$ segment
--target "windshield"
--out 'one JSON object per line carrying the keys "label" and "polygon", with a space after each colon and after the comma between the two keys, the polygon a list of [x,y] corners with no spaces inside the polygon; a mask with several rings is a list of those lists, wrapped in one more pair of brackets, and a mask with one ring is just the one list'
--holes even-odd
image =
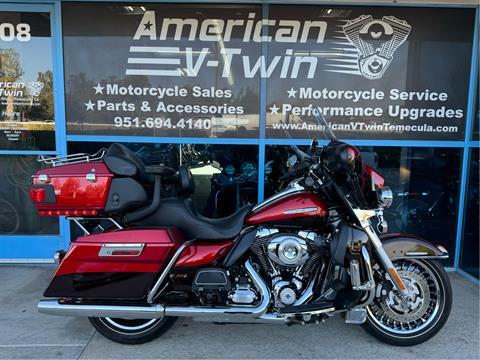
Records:
{"label": "windshield", "polygon": [[332,130],[328,124],[319,107],[316,108],[317,111],[313,111],[313,115],[318,124],[318,125],[322,126],[323,129],[323,133],[326,138],[332,141],[336,140],[336,137]]}

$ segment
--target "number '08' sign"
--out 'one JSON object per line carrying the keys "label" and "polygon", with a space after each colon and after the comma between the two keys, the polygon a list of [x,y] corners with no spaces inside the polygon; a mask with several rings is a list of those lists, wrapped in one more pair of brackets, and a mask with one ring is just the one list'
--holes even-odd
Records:
{"label": "number '08' sign", "polygon": [[15,26],[14,24],[10,23],[0,23],[0,41],[12,41],[16,39],[19,41],[28,42],[31,38],[30,29],[30,25],[26,23],[20,23]]}

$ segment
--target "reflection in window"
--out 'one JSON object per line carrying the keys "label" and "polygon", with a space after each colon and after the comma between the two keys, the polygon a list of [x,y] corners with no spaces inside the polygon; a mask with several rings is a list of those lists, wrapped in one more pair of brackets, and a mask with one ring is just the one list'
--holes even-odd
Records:
{"label": "reflection in window", "polygon": [[[185,163],[190,169],[195,179],[196,190],[192,198],[196,210],[208,217],[222,217],[230,215],[244,205],[257,203],[258,173],[257,162],[258,148],[254,146],[232,145],[197,145],[188,151],[197,153],[192,157],[200,161]],[[186,158],[184,154],[189,145],[182,145],[182,159]]]}
{"label": "reflection in window", "polygon": [[[266,149],[266,153],[264,189],[265,198],[271,196],[285,188],[288,184],[288,181],[283,180],[282,176],[287,175],[288,170],[299,164],[300,161],[294,151],[291,150],[289,146],[280,145],[278,146],[268,146]],[[304,146],[298,147],[303,151],[307,151],[308,147]]]}
{"label": "reflection in window", "polygon": [[0,149],[5,150],[55,150],[54,118],[53,84],[50,18],[48,13],[14,12],[13,11],[0,12],[1,35],[0,44]]}
{"label": "reflection in window", "polygon": [[[460,149],[440,148],[360,147],[363,161],[379,171],[385,178],[385,184],[393,189],[394,197],[393,205],[385,212],[386,219],[389,225],[389,232],[398,232],[409,233],[426,238],[434,243],[444,245],[449,251],[451,256],[448,262],[452,263],[454,257],[458,196]],[[287,185],[281,179],[282,175],[298,162],[293,152],[286,146],[268,146],[266,152],[265,194],[269,196]]]}
{"label": "reflection in window", "polygon": [[402,232],[414,234],[423,237],[436,244],[440,244],[446,247],[450,254],[449,262],[452,263],[454,258],[458,197],[458,192],[460,160],[460,150],[443,148],[422,148],[361,147],[362,156],[365,162],[380,171],[385,178],[386,184],[392,188],[394,195],[393,206],[386,211],[386,218],[390,227],[390,232]]}
{"label": "reflection in window", "polygon": [[[142,161],[146,165],[150,165],[163,164],[173,168],[178,167],[179,162],[178,145],[172,144],[155,144],[133,143],[122,143],[135,153]],[[69,154],[80,153],[87,153],[92,154],[103,148],[107,149],[112,143],[88,142],[70,142],[68,145],[68,150]]]}
{"label": "reflection in window", "polygon": [[58,225],[58,219],[50,217],[40,217],[29,199],[28,188],[31,184],[31,175],[39,169],[40,165],[36,160],[35,156],[0,155],[0,196],[0,235],[17,234],[58,234],[59,230]]}
{"label": "reflection in window", "polygon": [[469,176],[466,202],[462,246],[460,262],[460,268],[479,279],[479,243],[480,239],[479,222],[479,164],[479,149],[471,149],[470,154]]}
{"label": "reflection in window", "polygon": [[[258,171],[257,161],[258,151],[258,146],[228,145],[194,145],[123,143],[132,151],[147,165],[163,164],[176,169],[181,165],[187,166],[191,170],[195,183],[195,191],[192,197],[195,210],[202,215],[209,217],[223,217],[231,214],[246,204],[253,204],[257,203]],[[69,154],[81,152],[94,153],[101,148],[108,148],[109,143],[69,143]],[[162,197],[168,197],[177,196],[177,188],[165,183],[162,190]]]}

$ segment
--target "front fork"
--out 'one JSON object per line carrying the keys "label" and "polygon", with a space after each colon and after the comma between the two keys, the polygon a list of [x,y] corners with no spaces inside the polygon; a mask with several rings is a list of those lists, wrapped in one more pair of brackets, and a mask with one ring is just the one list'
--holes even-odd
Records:
{"label": "front fork", "polygon": [[390,258],[385,250],[381,241],[379,237],[373,228],[369,220],[371,217],[376,216],[376,211],[372,210],[367,210],[353,209],[362,227],[368,236],[374,247],[379,261],[389,276],[397,291],[403,298],[409,295],[409,292],[394,266]]}
{"label": "front fork", "polygon": [[380,239],[373,229],[370,223],[367,227],[363,227],[369,237],[375,248],[376,253],[379,260],[385,270],[388,274],[396,289],[401,296],[408,296],[409,292],[405,285],[394,266],[390,258],[386,252],[384,248]]}

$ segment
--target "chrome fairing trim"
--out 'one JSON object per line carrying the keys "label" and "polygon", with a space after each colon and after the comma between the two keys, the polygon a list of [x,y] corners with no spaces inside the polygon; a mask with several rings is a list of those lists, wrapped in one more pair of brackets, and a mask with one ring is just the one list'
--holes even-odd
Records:
{"label": "chrome fairing trim", "polygon": [[305,191],[304,187],[297,183],[293,183],[292,186],[288,187],[284,190],[264,200],[263,202],[259,203],[252,208],[252,211],[255,211],[282,198],[297,192]]}
{"label": "chrome fairing trim", "polygon": [[126,256],[140,256],[146,244],[142,243],[104,243],[101,248],[98,254],[99,257],[105,257]]}
{"label": "chrome fairing trim", "polygon": [[391,258],[392,260],[409,259],[448,259],[449,257],[449,255],[447,254],[445,255],[434,256],[430,255],[412,255],[396,256],[392,256]]}
{"label": "chrome fairing trim", "polygon": [[435,259],[447,259],[449,255],[448,251],[443,246],[434,244],[413,235],[403,234],[386,234],[381,237],[384,247],[391,259],[405,259],[409,258],[428,259],[432,258]]}

